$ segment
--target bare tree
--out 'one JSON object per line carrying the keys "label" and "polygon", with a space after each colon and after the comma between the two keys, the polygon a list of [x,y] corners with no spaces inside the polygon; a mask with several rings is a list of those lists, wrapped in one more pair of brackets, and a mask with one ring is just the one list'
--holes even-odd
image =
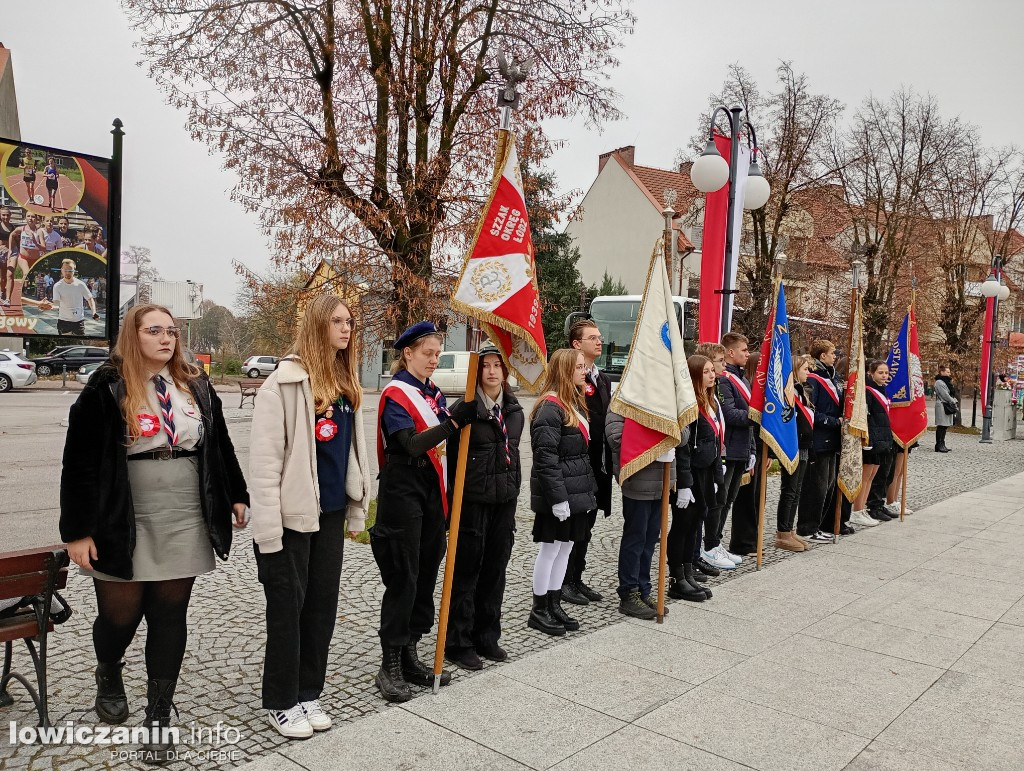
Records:
{"label": "bare tree", "polygon": [[141,304],[152,302],[152,287],[154,282],[160,280],[160,275],[152,262],[152,251],[148,248],[135,245],[130,245],[121,252],[121,261],[137,266],[136,303]]}
{"label": "bare tree", "polygon": [[273,236],[281,265],[299,262],[309,271],[324,257],[346,263],[373,296],[382,296],[391,328],[439,313],[431,281],[462,254],[490,177],[494,151],[494,60],[499,47],[509,56],[535,64],[516,122],[536,129],[545,118],[575,115],[596,124],[617,116],[613,93],[605,84],[608,71],[617,64],[613,53],[634,23],[628,0],[481,0],[308,0],[122,0],[141,42],[150,73],[175,104],[188,110],[191,134],[225,156],[225,165],[240,175],[233,196],[258,213],[267,232]]}

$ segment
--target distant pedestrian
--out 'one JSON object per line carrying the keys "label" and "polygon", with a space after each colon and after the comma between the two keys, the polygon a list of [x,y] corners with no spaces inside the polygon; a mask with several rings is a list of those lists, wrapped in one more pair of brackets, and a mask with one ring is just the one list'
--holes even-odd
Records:
{"label": "distant pedestrian", "polygon": [[936,430],[935,452],[946,453],[952,451],[945,445],[945,438],[948,427],[952,426],[959,411],[959,395],[952,381],[950,366],[941,365],[935,380],[935,396],[934,415]]}

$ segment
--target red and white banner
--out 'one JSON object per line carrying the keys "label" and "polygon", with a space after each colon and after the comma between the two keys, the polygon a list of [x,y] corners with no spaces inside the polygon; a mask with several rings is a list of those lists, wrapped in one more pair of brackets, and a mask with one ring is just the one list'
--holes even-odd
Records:
{"label": "red and white banner", "polygon": [[535,259],[514,135],[510,133],[498,166],[502,171],[493,185],[451,301],[452,308],[479,320],[491,340],[499,347],[510,370],[529,388],[538,389],[546,369],[547,354],[543,331]]}
{"label": "red and white banner", "polygon": [[981,415],[986,415],[987,402],[990,379],[991,355],[989,339],[992,333],[992,325],[995,302],[995,298],[986,298],[985,312],[981,338],[980,386]]}
{"label": "red and white banner", "polygon": [[654,251],[625,370],[610,406],[610,410],[624,417],[620,454],[620,485],[631,475],[649,465],[658,457],[679,444],[683,428],[697,417],[697,404],[673,301],[660,241]]}
{"label": "red and white banner", "polygon": [[[895,440],[903,449],[911,446],[927,431],[928,419],[923,374],[920,360],[916,313],[911,304],[905,322],[907,333],[904,341],[902,331],[893,345],[889,358],[890,364],[890,378],[894,378],[894,372],[899,368],[905,368],[907,373],[898,380],[898,388],[894,392],[890,392],[893,381],[887,387],[887,394],[890,398],[890,425]],[[906,350],[899,350],[899,346],[905,346]]]}

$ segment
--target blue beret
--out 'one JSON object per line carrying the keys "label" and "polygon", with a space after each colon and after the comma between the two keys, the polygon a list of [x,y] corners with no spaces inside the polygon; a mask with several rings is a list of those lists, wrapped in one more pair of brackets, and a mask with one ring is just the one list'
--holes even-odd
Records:
{"label": "blue beret", "polygon": [[422,321],[414,324],[405,330],[393,344],[393,348],[398,351],[402,351],[406,347],[408,347],[421,338],[431,335],[436,335],[441,334],[432,321]]}

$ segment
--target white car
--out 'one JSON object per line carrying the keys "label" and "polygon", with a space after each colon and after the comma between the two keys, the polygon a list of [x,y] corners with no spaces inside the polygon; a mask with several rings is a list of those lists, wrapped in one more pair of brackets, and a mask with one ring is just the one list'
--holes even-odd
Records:
{"label": "white car", "polygon": [[9,391],[15,388],[27,387],[37,382],[37,378],[35,364],[26,360],[19,354],[6,349],[0,352],[0,393]]}
{"label": "white car", "polygon": [[[444,351],[440,354],[438,365],[430,379],[445,395],[464,395],[467,382],[470,353],[469,351]],[[515,377],[510,374],[508,382],[510,387],[513,391],[518,390],[519,386]]]}
{"label": "white car", "polygon": [[242,365],[241,370],[250,378],[256,378],[268,376],[276,369],[279,361],[279,357],[271,356],[251,356]]}

